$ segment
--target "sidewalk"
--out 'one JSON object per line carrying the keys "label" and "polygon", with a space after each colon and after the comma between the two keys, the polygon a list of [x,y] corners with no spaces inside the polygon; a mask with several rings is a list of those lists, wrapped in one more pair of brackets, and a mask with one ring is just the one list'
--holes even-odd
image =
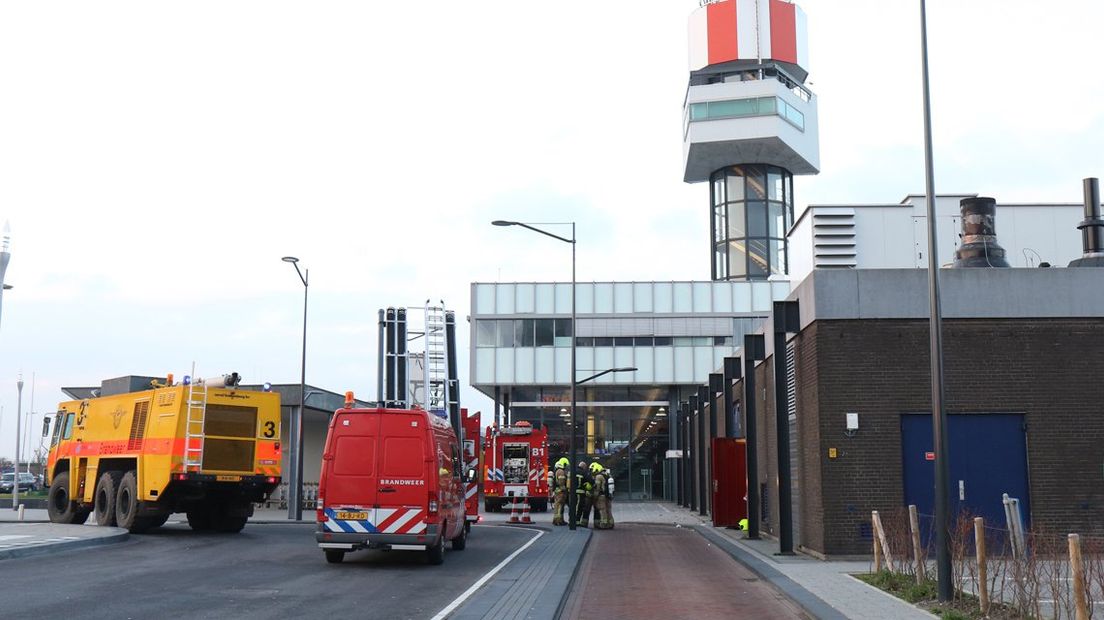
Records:
{"label": "sidewalk", "polygon": [[0,561],[67,550],[120,542],[128,538],[129,534],[125,529],[90,525],[67,525],[28,521],[20,522],[14,519],[14,511],[0,509],[0,513],[11,513],[12,518],[7,514],[0,515]]}
{"label": "sidewalk", "polygon": [[776,556],[777,542],[767,539],[753,541],[745,540],[743,531],[712,527],[708,519],[675,504],[666,502],[622,503],[615,504],[614,513],[617,523],[662,523],[679,527],[690,527],[765,580],[769,581],[801,605],[814,617],[831,617],[835,611],[842,617],[854,620],[880,620],[886,618],[905,620],[929,620],[935,616],[851,577],[850,574],[870,572],[871,568],[869,561],[821,560],[800,554],[792,556]]}

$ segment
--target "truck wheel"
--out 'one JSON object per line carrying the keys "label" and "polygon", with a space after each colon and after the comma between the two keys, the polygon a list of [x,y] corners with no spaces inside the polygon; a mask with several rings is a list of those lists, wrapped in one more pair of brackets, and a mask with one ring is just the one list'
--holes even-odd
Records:
{"label": "truck wheel", "polygon": [[325,550],[325,556],[328,563],[335,564],[341,563],[343,560],[345,555],[345,551],[329,549]]}
{"label": "truck wheel", "polygon": [[464,528],[462,527],[459,535],[451,540],[451,550],[460,551],[466,549],[467,527],[467,523]]}
{"label": "truck wheel", "polygon": [[212,526],[212,516],[211,512],[206,505],[201,505],[186,512],[189,526],[194,530],[197,531],[209,530]]}
{"label": "truck wheel", "polygon": [[94,498],[94,510],[96,523],[101,526],[116,526],[115,506],[118,484],[121,477],[120,471],[109,471],[102,474],[96,487]]}
{"label": "truck wheel", "polygon": [[143,518],[146,529],[151,529],[163,526],[167,521],[170,515],[169,513],[164,513],[164,514],[146,517]]}
{"label": "truck wheel", "polygon": [[444,537],[442,536],[436,543],[434,546],[427,548],[426,553],[427,563],[431,565],[439,565],[443,564],[444,558]]}
{"label": "truck wheel", "polygon": [[75,525],[80,525],[84,524],[87,520],[92,511],[91,508],[85,508],[77,508],[72,520],[71,523]]}
{"label": "truck wheel", "polygon": [[224,502],[216,505],[212,511],[211,525],[216,531],[226,533],[238,533],[243,529],[249,517],[239,514],[243,511],[243,507],[231,502]]}
{"label": "truck wheel", "polygon": [[532,507],[533,511],[542,513],[547,512],[548,508],[548,499],[539,499],[537,500],[533,500],[533,505]]}
{"label": "truck wheel", "polygon": [[494,510],[493,506],[490,500],[484,500],[484,511],[488,513],[493,512]]}
{"label": "truck wheel", "polygon": [[464,529],[465,527],[465,532],[470,533],[472,524],[471,521],[466,520],[465,522]]}
{"label": "truck wheel", "polygon": [[51,522],[69,524],[81,524],[87,519],[87,513],[84,514],[84,520],[78,520],[81,509],[77,503],[71,500],[69,493],[69,472],[63,472],[54,477],[49,489],[47,501],[48,516]]}
{"label": "truck wheel", "polygon": [[138,518],[139,503],[135,470],[129,470],[123,474],[119,482],[115,502],[115,520],[117,526],[135,533],[142,531],[142,523]]}

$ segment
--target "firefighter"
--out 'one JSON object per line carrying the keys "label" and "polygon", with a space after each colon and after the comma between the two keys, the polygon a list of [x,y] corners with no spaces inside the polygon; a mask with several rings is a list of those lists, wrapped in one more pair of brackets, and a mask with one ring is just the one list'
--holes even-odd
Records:
{"label": "firefighter", "polygon": [[574,483],[574,490],[576,503],[575,520],[577,525],[583,527],[588,527],[590,507],[590,498],[593,488],[593,479],[585,462],[578,462]]}
{"label": "firefighter", "polygon": [[592,492],[592,497],[594,512],[595,529],[611,529],[607,526],[609,511],[607,477],[605,470],[599,462],[594,461],[589,468],[594,479],[594,488]]}
{"label": "firefighter", "polygon": [[558,526],[565,525],[564,514],[564,508],[567,497],[570,462],[567,457],[563,457],[555,463],[553,479],[553,525]]}

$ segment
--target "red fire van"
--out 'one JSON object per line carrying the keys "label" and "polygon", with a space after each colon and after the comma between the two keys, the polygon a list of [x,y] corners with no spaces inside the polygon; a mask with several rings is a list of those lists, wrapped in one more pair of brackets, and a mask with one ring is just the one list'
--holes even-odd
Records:
{"label": "red fire van", "polygon": [[464,487],[466,473],[456,435],[447,420],[424,410],[376,409],[353,409],[350,395],[345,408],[337,410],[330,423],[323,454],[317,502],[317,521],[316,540],[330,563],[340,563],[347,552],[363,549],[391,549],[424,550],[430,564],[442,564],[445,540],[450,540],[452,550],[463,550],[466,546]]}

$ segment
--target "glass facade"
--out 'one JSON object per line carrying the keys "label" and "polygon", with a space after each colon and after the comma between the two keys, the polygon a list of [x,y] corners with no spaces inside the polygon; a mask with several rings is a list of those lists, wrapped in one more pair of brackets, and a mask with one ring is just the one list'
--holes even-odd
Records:
{"label": "glass facade", "polygon": [[[581,458],[588,462],[599,461],[613,472],[616,498],[637,500],[658,499],[665,497],[665,458],[669,443],[667,388],[655,386],[598,387],[586,388],[580,386],[577,396],[576,448]],[[552,460],[569,454],[571,429],[569,389],[557,387],[511,389],[511,418],[514,423],[524,420],[536,426],[542,425],[549,430],[549,449]]]}
{"label": "glass facade", "polygon": [[711,224],[713,251],[712,276],[714,280],[764,280],[773,275],[788,274],[787,252],[785,236],[793,221],[792,173],[780,167],[765,165],[734,165],[714,171],[710,185],[712,212]]}

